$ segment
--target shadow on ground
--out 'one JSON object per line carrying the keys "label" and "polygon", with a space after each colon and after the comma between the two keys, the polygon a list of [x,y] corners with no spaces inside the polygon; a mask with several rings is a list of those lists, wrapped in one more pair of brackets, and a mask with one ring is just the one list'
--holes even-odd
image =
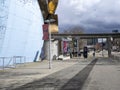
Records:
{"label": "shadow on ground", "polygon": [[[97,61],[97,59],[95,59],[84,68],[81,70],[79,70],[80,66],[80,64],[75,65],[66,69],[59,71],[46,77],[36,81],[34,81],[30,83],[28,83],[24,85],[14,89],[11,89],[14,90],[81,90],[86,80],[90,73]],[[70,73],[71,75],[73,71],[74,72],[77,68],[79,71],[75,75],[68,79],[67,76],[68,78]],[[12,90],[9,88],[8,90]],[[63,77],[65,78],[60,78]]]}
{"label": "shadow on ground", "polygon": [[81,71],[70,80],[62,87],[61,88],[60,90],[81,90],[83,85],[90,73],[92,69],[97,61],[97,59],[94,60],[89,64]]}

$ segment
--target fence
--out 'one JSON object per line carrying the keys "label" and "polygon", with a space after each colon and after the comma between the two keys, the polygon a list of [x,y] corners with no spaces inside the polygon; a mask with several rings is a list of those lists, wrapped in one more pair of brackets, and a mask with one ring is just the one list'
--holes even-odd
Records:
{"label": "fence", "polygon": [[120,56],[112,55],[111,56],[112,59],[120,61]]}
{"label": "fence", "polygon": [[19,64],[24,64],[26,61],[26,57],[24,56],[15,56],[11,57],[0,57],[0,69],[4,70],[6,68],[16,68],[16,65]]}

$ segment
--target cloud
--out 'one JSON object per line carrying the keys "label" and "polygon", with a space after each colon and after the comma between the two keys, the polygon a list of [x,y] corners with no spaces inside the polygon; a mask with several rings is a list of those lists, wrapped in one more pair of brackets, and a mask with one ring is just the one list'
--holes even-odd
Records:
{"label": "cloud", "polygon": [[89,8],[100,2],[100,0],[70,0],[70,5],[75,8],[76,11],[79,12],[86,12],[88,8]]}
{"label": "cloud", "polygon": [[113,0],[59,0],[59,2],[57,10],[56,14],[57,12],[59,19],[59,27],[69,25],[78,25],[84,27],[86,31],[88,31],[92,29],[94,31],[99,32],[103,30],[104,32],[106,29],[106,32],[110,32],[114,29],[120,29],[119,24],[120,26],[120,8],[119,10],[120,6],[120,0],[115,1]]}

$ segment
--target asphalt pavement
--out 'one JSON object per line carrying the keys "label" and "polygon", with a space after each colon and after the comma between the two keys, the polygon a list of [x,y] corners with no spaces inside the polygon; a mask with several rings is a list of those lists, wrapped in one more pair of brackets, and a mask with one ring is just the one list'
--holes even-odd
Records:
{"label": "asphalt pavement", "polygon": [[[74,59],[66,60],[56,60],[52,61],[52,69],[49,69],[49,61],[47,60],[35,62],[22,64],[19,64],[15,67],[17,68],[5,68],[4,70],[0,70],[0,90],[13,90],[15,88],[22,86],[26,84],[34,81],[39,80],[51,74],[58,72],[67,68],[69,68],[74,65],[78,63],[79,62],[81,62],[81,65],[82,63],[84,60],[83,58],[72,58]],[[87,59],[90,61],[85,63],[87,64],[83,65],[80,66],[83,66],[80,69],[84,68],[84,66],[89,63],[92,59],[93,58],[89,59],[91,58]]]}
{"label": "asphalt pavement", "polygon": [[[29,68],[28,72],[21,72],[22,74],[21,73],[19,77],[16,74],[16,78],[11,78],[11,79],[15,79],[10,81],[14,81],[16,82],[14,83],[3,85],[0,89],[3,90],[120,90],[120,62],[104,57],[102,58],[95,58],[85,59],[75,58],[70,60],[58,61],[53,61],[53,69],[49,70],[50,69],[46,69],[46,63],[49,63],[46,61],[47,62],[42,62],[40,65],[44,65],[39,68],[39,64],[31,65],[32,68],[31,69]],[[13,73],[13,75],[14,77],[15,75],[15,73]],[[16,79],[18,78],[21,77],[21,78],[22,79]],[[36,67],[38,67],[37,71],[36,68]],[[30,72],[31,70],[31,74],[30,76]],[[25,71],[27,70],[25,69],[24,69]],[[23,75],[22,77],[20,76],[22,75]],[[23,82],[23,83],[20,82],[24,81]],[[1,82],[0,85],[2,85]],[[34,65],[34,70],[33,68]],[[18,70],[20,69],[19,67]],[[12,74],[8,74],[11,75]],[[9,81],[10,79],[9,77]],[[34,71],[36,72],[33,72]],[[26,75],[27,74],[29,75]],[[4,77],[5,79],[5,76]],[[2,81],[2,78],[1,79]],[[18,84],[20,85],[17,85]]]}
{"label": "asphalt pavement", "polygon": [[[25,90],[46,90],[44,89],[49,90],[81,90],[81,89],[83,85],[90,73],[92,69],[97,61],[97,59],[92,60],[91,62],[86,60],[86,61],[76,63],[76,64],[72,66],[59,71],[50,75],[39,80],[37,80],[33,82],[28,83],[22,86],[15,89],[13,90],[22,90],[20,89]],[[87,63],[90,62],[89,64]]]}

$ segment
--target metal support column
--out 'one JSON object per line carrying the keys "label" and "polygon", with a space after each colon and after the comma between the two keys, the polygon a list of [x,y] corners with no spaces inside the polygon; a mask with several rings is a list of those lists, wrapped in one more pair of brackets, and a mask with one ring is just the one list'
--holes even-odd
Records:
{"label": "metal support column", "polygon": [[112,46],[111,42],[111,38],[109,38],[111,37],[107,38],[108,46],[108,57],[111,57],[111,44]]}

